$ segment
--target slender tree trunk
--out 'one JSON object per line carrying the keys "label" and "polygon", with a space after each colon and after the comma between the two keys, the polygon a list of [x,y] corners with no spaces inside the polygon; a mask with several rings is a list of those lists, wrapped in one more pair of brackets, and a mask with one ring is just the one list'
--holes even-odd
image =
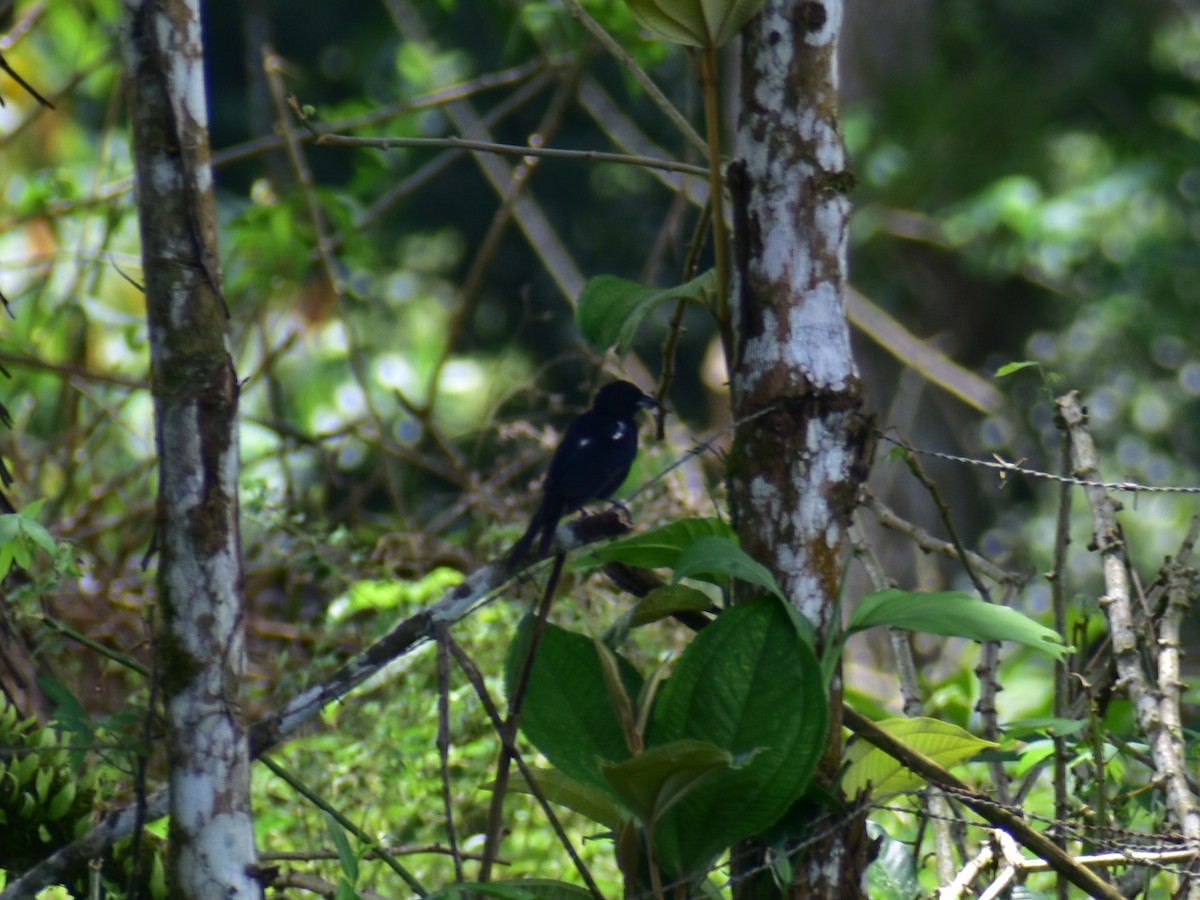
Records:
{"label": "slender tree trunk", "polygon": [[[769,0],[744,33],[741,111],[737,132],[737,156],[729,171],[735,226],[734,353],[731,381],[735,417],[746,422],[738,428],[730,461],[731,499],[743,548],[771,568],[791,603],[813,624],[822,640],[836,627],[835,605],[843,567],[846,529],[867,469],[864,463],[870,430],[860,411],[860,384],[851,353],[844,299],[850,176],[838,118],[836,45],[842,17],[842,1]],[[859,819],[808,847],[797,859],[791,897],[846,898],[859,896],[868,851]],[[832,785],[841,756],[841,676],[832,684],[830,737],[816,779]]]}
{"label": "slender tree trunk", "polygon": [[220,291],[217,261],[215,208],[207,122],[199,0],[125,0],[126,60],[149,331],[159,473],[156,543],[160,561],[158,581],[160,620],[156,644],[156,677],[168,720],[171,894],[178,898],[260,897],[263,891],[254,878],[255,848],[249,797],[248,741],[240,705],[244,666],[241,552],[238,525],[237,377],[224,343],[229,321]]}

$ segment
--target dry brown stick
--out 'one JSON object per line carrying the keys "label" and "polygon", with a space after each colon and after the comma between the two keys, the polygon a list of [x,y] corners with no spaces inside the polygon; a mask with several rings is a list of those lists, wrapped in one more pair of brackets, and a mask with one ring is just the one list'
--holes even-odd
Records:
{"label": "dry brown stick", "polygon": [[[1063,483],[1059,486],[1054,553],[1054,569],[1050,576],[1055,631],[1065,638],[1067,629],[1067,600],[1068,550],[1070,543],[1070,520],[1072,489],[1069,484]],[[1068,817],[1070,801],[1067,790],[1068,749],[1065,737],[1056,730],[1053,736],[1054,762],[1052,778],[1056,820],[1065,821]],[[1069,695],[1068,668],[1067,661],[1057,658],[1054,662],[1054,685],[1053,706],[1054,716],[1061,720],[1068,715]],[[1064,475],[1069,475],[1071,467],[1070,441],[1065,433],[1061,441],[1059,470]],[[1067,900],[1068,884],[1060,879],[1056,886],[1057,898]],[[1056,842],[1066,850],[1066,836],[1056,837]]]}
{"label": "dry brown stick", "polygon": [[[908,535],[924,553],[933,553],[953,559],[959,559],[958,551],[951,542],[935,537],[918,525],[903,518],[868,490],[864,495],[863,506],[872,512],[883,527]],[[966,554],[977,571],[998,585],[1010,584],[1014,587],[1020,587],[1031,576],[1007,571],[981,555],[966,549]]]}
{"label": "dry brown stick", "polygon": [[489,880],[492,861],[498,852],[503,830],[502,813],[520,720],[520,716],[531,677],[539,643],[546,626],[550,607],[565,563],[565,555],[560,552],[554,558],[552,567],[536,611],[536,618],[523,664],[509,699],[508,714],[501,726],[501,746],[488,821],[483,859],[480,866],[478,881],[485,883]]}
{"label": "dry brown stick", "polygon": [[[1183,834],[1189,837],[1200,837],[1200,809],[1187,781],[1186,767],[1170,729],[1164,720],[1161,689],[1151,683],[1143,667],[1131,595],[1124,538],[1116,517],[1117,506],[1102,485],[1090,485],[1085,488],[1092,510],[1095,548],[1100,555],[1105,591],[1098,603],[1108,619],[1119,683],[1127,692],[1134,707],[1139,725],[1148,742],[1158,777],[1163,780],[1167,806]],[[1098,457],[1087,424],[1086,412],[1079,403],[1078,393],[1073,391],[1056,400],[1056,422],[1067,434],[1071,443],[1072,475],[1090,481],[1099,480]],[[1200,896],[1200,885],[1194,883],[1188,896]]]}
{"label": "dry brown stick", "polygon": [[637,63],[629,52],[575,0],[564,0],[568,12],[620,63],[621,67],[631,74],[651,99],[676,127],[684,138],[704,157],[708,157],[708,145],[656,84]]}
{"label": "dry brown stick", "polygon": [[[399,181],[375,200],[354,219],[353,230],[357,233],[368,228],[387,211],[395,207],[401,200],[431,181],[467,153],[463,148],[447,149]],[[483,128],[488,129],[507,118],[541,92],[553,80],[550,71],[541,71],[500,102],[488,109],[480,121]],[[342,131],[339,127],[330,131]]]}
{"label": "dry brown stick", "polygon": [[[968,553],[955,526],[948,503],[944,499],[936,482],[926,474],[916,454],[905,447],[905,462],[918,480],[926,489],[933,501],[963,569],[982,598],[989,603],[994,602],[988,587],[974,566],[972,555]],[[979,662],[974,671],[980,683],[980,696],[975,708],[981,716],[982,736],[988,740],[996,741],[999,735],[998,716],[996,699],[1001,689],[998,681],[999,643],[994,641],[986,641],[982,644]],[[999,799],[1007,803],[1011,798],[1008,775],[1002,764],[994,762],[990,766]]]}
{"label": "dry brown stick", "polygon": [[[0,53],[0,70],[5,72],[42,106],[52,110],[56,108],[53,104],[34,89],[20,74],[15,71],[5,59],[2,53]],[[4,106],[2,98],[0,99],[0,106]]]}

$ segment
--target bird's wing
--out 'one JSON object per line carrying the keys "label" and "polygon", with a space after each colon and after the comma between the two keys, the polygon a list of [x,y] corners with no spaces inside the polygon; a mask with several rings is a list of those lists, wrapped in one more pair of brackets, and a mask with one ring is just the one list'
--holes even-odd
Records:
{"label": "bird's wing", "polygon": [[626,478],[637,452],[637,428],[631,421],[604,416],[589,412],[576,419],[568,429],[550,464],[546,483],[547,491],[561,498],[565,511],[575,510],[590,500],[608,497]]}

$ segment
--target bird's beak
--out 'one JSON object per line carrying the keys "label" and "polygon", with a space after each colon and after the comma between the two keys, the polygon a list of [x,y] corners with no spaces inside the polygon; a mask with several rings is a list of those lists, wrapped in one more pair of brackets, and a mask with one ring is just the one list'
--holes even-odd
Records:
{"label": "bird's beak", "polygon": [[660,405],[656,399],[650,396],[643,396],[638,401],[638,408],[645,409],[658,408]]}

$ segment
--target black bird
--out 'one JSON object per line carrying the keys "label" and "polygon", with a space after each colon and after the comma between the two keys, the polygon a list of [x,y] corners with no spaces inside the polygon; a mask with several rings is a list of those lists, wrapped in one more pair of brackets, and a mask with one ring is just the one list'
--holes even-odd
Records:
{"label": "black bird", "polygon": [[545,481],[543,498],[526,531],[509,553],[506,564],[511,571],[540,538],[539,551],[543,555],[548,551],[561,516],[578,510],[589,501],[608,498],[626,479],[637,454],[638,440],[635,416],[640,409],[657,406],[657,402],[629,381],[616,381],[601,388],[594,398],[592,407],[569,425],[552,458]]}

